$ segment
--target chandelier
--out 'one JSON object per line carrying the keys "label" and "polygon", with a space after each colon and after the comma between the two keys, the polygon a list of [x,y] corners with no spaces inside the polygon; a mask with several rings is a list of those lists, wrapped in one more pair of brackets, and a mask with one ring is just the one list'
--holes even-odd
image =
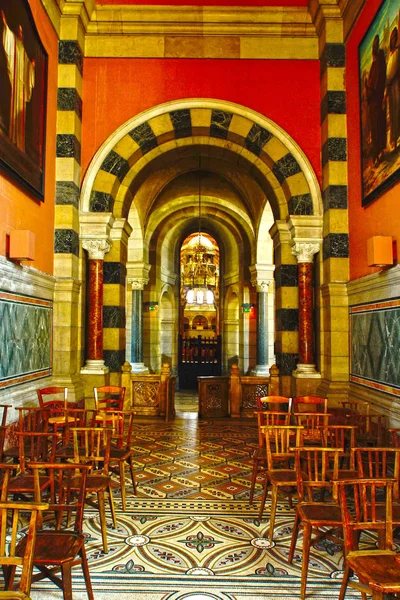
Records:
{"label": "chandelier", "polygon": [[201,180],[200,161],[199,164],[199,182],[198,205],[199,210],[198,223],[198,234],[190,236],[188,241],[182,248],[182,259],[181,276],[186,304],[206,307],[210,307],[214,305],[215,293],[218,283],[218,270],[216,262],[215,264],[216,252],[215,247],[211,241],[206,235],[202,233],[201,222]]}

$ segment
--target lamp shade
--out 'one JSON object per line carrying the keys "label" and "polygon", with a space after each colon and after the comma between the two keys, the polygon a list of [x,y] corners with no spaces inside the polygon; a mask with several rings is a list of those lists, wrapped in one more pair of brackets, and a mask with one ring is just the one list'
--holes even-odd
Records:
{"label": "lamp shade", "polygon": [[391,236],[373,236],[367,240],[367,252],[368,266],[385,266],[393,264],[393,240]]}
{"label": "lamp shade", "polygon": [[35,260],[35,234],[28,230],[11,230],[9,237],[10,241],[9,252],[9,258],[13,260]]}

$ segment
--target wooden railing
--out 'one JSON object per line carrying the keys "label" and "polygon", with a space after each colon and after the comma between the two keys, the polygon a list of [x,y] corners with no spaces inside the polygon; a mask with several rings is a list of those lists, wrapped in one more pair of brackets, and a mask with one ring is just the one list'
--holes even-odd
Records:
{"label": "wooden railing", "polygon": [[230,376],[212,377],[198,377],[199,401],[199,416],[204,418],[239,417],[245,418],[254,416],[254,411],[257,410],[257,397],[279,393],[279,372],[276,366],[270,368],[270,377],[250,376],[240,376],[238,365],[232,365]]}
{"label": "wooden railing", "polygon": [[162,365],[161,374],[140,375],[131,373],[131,367],[129,363],[124,363],[122,370],[122,385],[126,387],[127,392],[126,397],[126,407],[133,410],[134,414],[138,416],[161,417],[167,421],[175,416],[175,408],[174,404],[176,381],[176,376],[171,375],[170,370],[170,366],[166,363]]}
{"label": "wooden railing", "polygon": [[[257,406],[257,397],[279,393],[279,372],[276,366],[270,368],[270,377],[250,376],[240,376],[238,365],[232,365],[231,374],[226,376],[197,376],[199,396],[199,416],[204,418],[243,417],[253,417]],[[124,363],[122,370],[122,383],[126,388],[126,408],[131,408],[137,416],[160,417],[168,420],[174,417],[175,413],[174,399],[175,395],[176,377],[171,375],[169,363],[162,364],[161,374],[141,375],[132,374],[130,363]]]}

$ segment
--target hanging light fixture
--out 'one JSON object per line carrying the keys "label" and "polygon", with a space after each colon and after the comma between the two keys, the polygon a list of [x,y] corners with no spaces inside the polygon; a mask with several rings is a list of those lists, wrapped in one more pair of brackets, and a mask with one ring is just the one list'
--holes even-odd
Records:
{"label": "hanging light fixture", "polygon": [[201,196],[202,192],[201,185],[201,164],[199,159],[198,203],[198,233],[188,243],[184,251],[185,255],[182,270],[182,281],[185,291],[185,297],[187,305],[206,306],[214,306],[214,291],[217,285],[218,275],[218,271],[217,266],[214,261],[216,252],[212,243],[202,232],[201,219]]}

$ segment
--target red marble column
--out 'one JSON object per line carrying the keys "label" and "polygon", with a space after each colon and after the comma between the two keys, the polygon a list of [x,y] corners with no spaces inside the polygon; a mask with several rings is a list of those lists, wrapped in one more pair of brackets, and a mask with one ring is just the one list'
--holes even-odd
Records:
{"label": "red marble column", "polygon": [[314,342],[313,319],[313,264],[309,262],[298,262],[298,269],[299,306],[299,364],[314,364]]}
{"label": "red marble column", "polygon": [[89,259],[88,264],[88,294],[89,298],[88,307],[88,360],[103,360],[103,260],[97,259]]}

